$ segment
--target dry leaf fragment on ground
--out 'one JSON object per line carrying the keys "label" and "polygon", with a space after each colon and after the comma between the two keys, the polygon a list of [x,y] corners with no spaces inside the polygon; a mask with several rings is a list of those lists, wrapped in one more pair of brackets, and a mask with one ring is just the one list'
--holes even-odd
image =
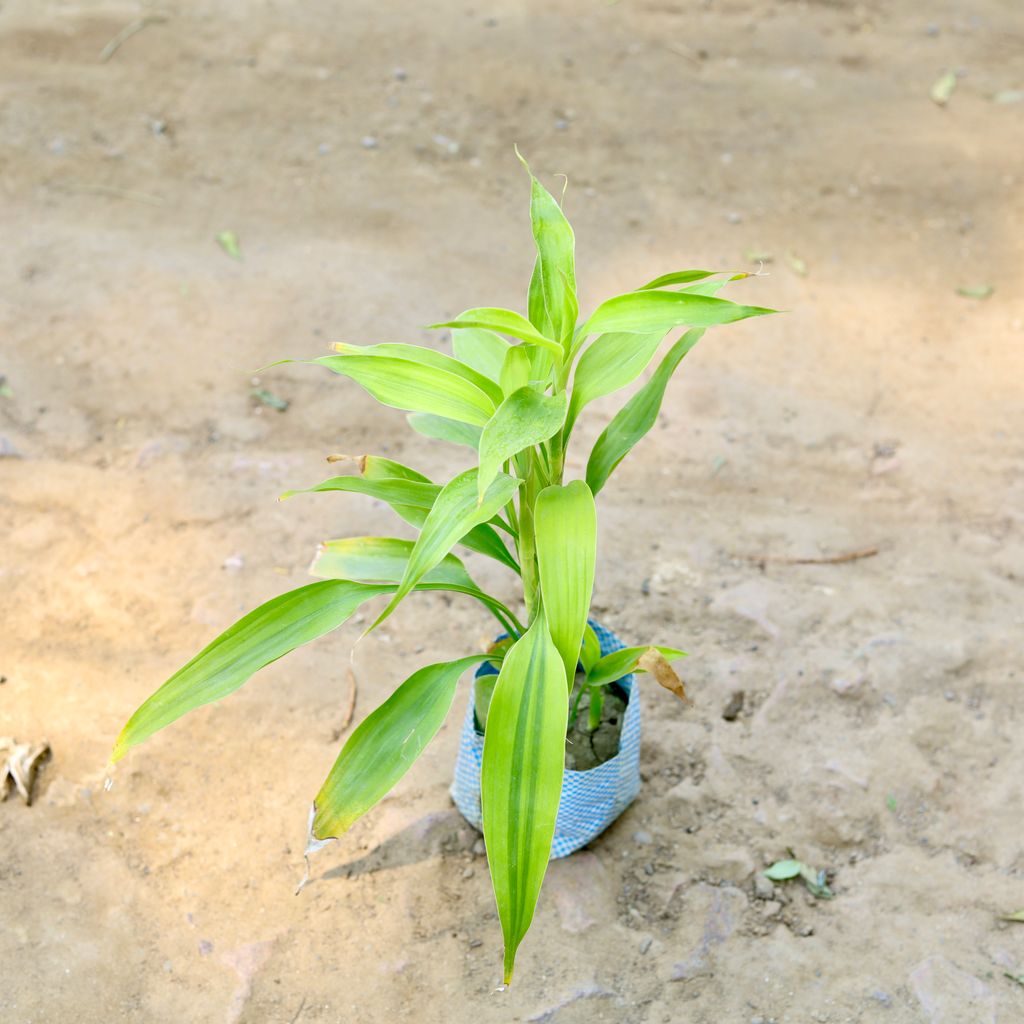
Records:
{"label": "dry leaf fragment on ground", "polygon": [[687,696],[683,682],[662,654],[655,648],[651,648],[639,658],[637,664],[638,668],[651,674],[659,684],[687,703],[692,703]]}
{"label": "dry leaf fragment on ground", "polygon": [[50,745],[44,740],[37,743],[19,743],[12,737],[0,737],[0,799],[5,800],[13,787],[27,804],[31,806],[34,782],[40,765],[50,755]]}

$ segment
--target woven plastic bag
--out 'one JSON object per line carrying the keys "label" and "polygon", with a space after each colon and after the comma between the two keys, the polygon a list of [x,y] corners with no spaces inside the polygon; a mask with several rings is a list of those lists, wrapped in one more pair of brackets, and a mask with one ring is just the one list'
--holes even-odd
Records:
{"label": "woven plastic bag", "polygon": [[[613,758],[594,768],[585,771],[565,770],[551,854],[553,859],[567,856],[592,840],[609,826],[636,797],[641,783],[639,766],[641,719],[639,686],[631,673],[616,684],[628,698],[621,731],[619,751]],[[474,828],[482,830],[480,779],[484,737],[476,728],[472,689],[463,726],[451,795],[459,811]],[[594,622],[590,622],[599,640],[602,657],[626,646],[611,632]],[[495,673],[493,667],[485,664],[477,672],[477,676]]]}

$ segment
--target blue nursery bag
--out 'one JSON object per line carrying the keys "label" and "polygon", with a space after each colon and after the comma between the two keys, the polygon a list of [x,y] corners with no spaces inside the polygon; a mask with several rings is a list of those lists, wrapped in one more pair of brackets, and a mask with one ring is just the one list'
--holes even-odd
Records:
{"label": "blue nursery bag", "polygon": [[[587,771],[565,769],[552,849],[552,859],[564,857],[584,846],[607,828],[636,797],[641,784],[639,764],[641,721],[639,688],[634,675],[630,674],[616,683],[627,699],[618,752],[613,758]],[[459,811],[474,828],[482,830],[480,782],[484,737],[476,728],[474,699],[472,688],[463,725],[451,795]],[[610,631],[596,623],[590,622],[600,642],[601,657],[624,648],[624,644]],[[493,667],[485,664],[477,672],[477,676],[495,673]]]}

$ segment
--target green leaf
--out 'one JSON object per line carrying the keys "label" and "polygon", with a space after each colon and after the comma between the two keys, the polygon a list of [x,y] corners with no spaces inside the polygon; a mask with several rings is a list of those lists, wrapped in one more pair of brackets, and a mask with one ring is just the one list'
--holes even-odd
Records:
{"label": "green leaf", "polygon": [[333,346],[336,351],[344,355],[368,355],[393,357],[433,367],[458,376],[470,383],[489,396],[494,403],[501,402],[502,394],[494,380],[458,359],[424,346],[412,345],[400,343],[383,343],[370,346],[361,346],[339,343]]}
{"label": "green leaf", "polygon": [[[326,541],[321,544],[310,570],[312,576],[380,583],[401,583],[415,542],[409,540],[379,537],[352,537]],[[449,553],[432,569],[423,575],[421,583],[449,583],[472,588],[477,587],[458,557]]]}
{"label": "green leaf", "polygon": [[1024,923],[1024,910],[1020,910],[1009,914],[1001,915],[999,919],[1007,922],[1016,923]]}
{"label": "green leaf", "polygon": [[679,363],[703,335],[704,329],[696,329],[687,332],[673,345],[647,383],[636,392],[616,415],[599,437],[589,457],[586,473],[587,482],[594,494],[598,493],[616,467],[642,437],[650,430],[657,418],[668,382]]}
{"label": "green leaf", "polygon": [[590,671],[601,657],[600,648],[600,642],[595,631],[588,623],[585,627],[579,662],[585,673]]}
{"label": "green leaf", "polygon": [[968,286],[961,286],[956,288],[956,294],[963,297],[981,300],[989,298],[994,292],[994,287],[990,284],[985,283]]}
{"label": "green leaf", "polygon": [[[428,477],[400,463],[380,456],[365,455],[357,458],[361,474],[368,479],[400,478],[423,482],[431,483]],[[337,457],[332,457],[332,461],[338,461]]]}
{"label": "green leaf", "polygon": [[566,434],[570,432],[580,413],[593,400],[621,389],[637,378],[652,360],[666,332],[656,332],[651,334],[613,333],[600,335],[584,352],[575,371],[572,394],[566,426]]}
{"label": "green leaf", "polygon": [[469,309],[459,315],[455,320],[431,325],[430,328],[478,328],[517,338],[532,345],[536,345],[549,351],[560,360],[562,355],[562,348],[558,342],[543,335],[522,315],[506,309],[491,307]]}
{"label": "green leaf", "polygon": [[742,305],[725,300],[686,292],[650,289],[619,295],[601,304],[586,323],[581,334],[598,334],[608,332],[649,333],[666,332],[677,326],[709,327],[776,312],[770,309]]}
{"label": "green leaf", "polygon": [[679,272],[675,272],[661,276],[646,284],[637,290],[643,291],[668,287],[675,284],[685,284],[705,279],[722,272],[716,272],[701,270],[687,270]]}
{"label": "green leaf", "polygon": [[410,506],[427,512],[432,507],[441,488],[436,484],[401,478],[368,478],[361,476],[348,475],[330,478],[310,488],[288,490],[281,495],[282,500],[304,493],[322,493],[335,491],[364,494],[392,505]]}
{"label": "green leaf", "polygon": [[504,338],[490,330],[472,328],[452,329],[452,338],[453,350],[457,358],[494,381],[499,381],[499,375],[509,344]]}
{"label": "green leaf", "polygon": [[402,683],[387,700],[372,712],[349,737],[314,801],[314,816],[311,828],[312,839],[320,841],[341,836],[361,816],[387,794],[404,775],[442,725],[451,707],[459,678],[468,669],[487,659],[489,655],[479,654],[453,661],[422,667]]}
{"label": "green leaf", "polygon": [[552,639],[562,658],[568,691],[573,685],[592,596],[596,556],[596,512],[592,493],[584,482],[577,480],[563,486],[546,487],[537,497],[535,509],[536,546],[541,594]]}
{"label": "green leaf", "polygon": [[[362,476],[342,476],[329,479],[310,489],[284,492],[282,499],[296,494],[336,490],[363,494],[387,502],[402,519],[418,528],[422,526],[441,488],[419,473],[394,461],[379,456],[362,456],[353,458],[360,468]],[[519,574],[519,566],[500,537],[490,525],[484,524],[475,527],[458,541],[462,546],[492,558]],[[334,457],[334,461],[340,461],[347,457]]]}
{"label": "green leaf", "polygon": [[426,413],[409,413],[406,420],[416,432],[426,437],[476,449],[478,449],[481,427]]}
{"label": "green leaf", "polygon": [[483,426],[493,413],[496,404],[488,394],[463,377],[438,367],[391,356],[373,355],[336,355],[317,358],[313,361],[357,382],[381,404],[410,412],[430,413],[463,422]]}
{"label": "green leaf", "polygon": [[935,81],[930,91],[930,95],[933,101],[938,105],[943,106],[947,105],[953,94],[956,88],[958,80],[957,74],[953,71],[947,71]]}
{"label": "green leaf", "polygon": [[594,686],[609,684],[616,681],[633,672],[644,670],[637,665],[643,655],[653,647],[669,662],[684,656],[686,652],[666,646],[646,645],[625,648],[600,658],[587,672],[587,684]]}
{"label": "green leaf", "polygon": [[240,261],[242,257],[239,240],[235,232],[228,229],[226,229],[216,234],[215,239],[225,253],[231,258]]}
{"label": "green leaf", "polygon": [[531,290],[531,320],[542,303],[544,311],[543,324],[550,324],[551,336],[562,343],[567,351],[566,338],[570,340],[576,317],[576,286],[574,260],[574,234],[558,203],[531,172],[527,163],[520,154],[520,159],[531,178],[531,224],[538,255]]}
{"label": "green leaf", "polygon": [[789,859],[776,862],[764,871],[763,875],[767,878],[774,881],[780,881],[792,879],[800,876],[803,866],[801,862],[793,859]]}
{"label": "green leaf", "polygon": [[509,396],[520,388],[529,385],[531,373],[531,363],[530,354],[524,346],[515,346],[508,349],[500,371],[499,378],[504,396]]}
{"label": "green leaf", "polygon": [[474,527],[484,523],[499,511],[518,490],[518,481],[505,474],[499,474],[487,490],[481,501],[477,501],[477,483],[478,471],[474,468],[457,476],[443,487],[423,523],[420,534],[411,553],[402,581],[388,605],[367,631],[374,629],[382,623],[428,571],[438,565],[456,543]]}
{"label": "green leaf", "polygon": [[561,657],[553,643],[542,613],[506,654],[488,709],[481,772],[481,798],[485,843],[504,940],[504,983],[511,984],[516,952],[531,923],[550,855],[561,791],[568,710],[568,694]]}
{"label": "green leaf", "polygon": [[565,420],[567,401],[565,391],[556,396],[542,394],[528,386],[520,388],[507,397],[483,430],[480,439],[478,488],[481,497],[500,471],[502,464],[526,448],[543,442],[560,430]]}
{"label": "green leaf", "polygon": [[394,591],[394,586],[380,586],[341,580],[328,580],[307,585],[274,598],[243,617],[188,662],[139,707],[126,724],[115,745],[111,760],[115,763],[132,747],[193,709],[226,696],[241,687],[255,672],[298,647],[341,625],[368,599]]}

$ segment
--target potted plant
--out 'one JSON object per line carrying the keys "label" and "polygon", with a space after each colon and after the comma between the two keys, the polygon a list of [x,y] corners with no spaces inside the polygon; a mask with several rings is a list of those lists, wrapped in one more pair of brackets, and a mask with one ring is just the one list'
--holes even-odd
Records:
{"label": "potted plant", "polygon": [[[322,579],[276,597],[239,620],[166,681],[131,717],[116,742],[112,760],[190,710],[230,694],[262,667],[345,622],[368,600],[387,599],[366,633],[373,631],[414,591],[445,590],[473,597],[497,619],[503,635],[489,650],[417,669],[352,732],[312,805],[309,849],[339,837],[397,783],[446,719],[463,673],[477,668],[452,794],[466,817],[482,827],[504,941],[504,983],[511,982],[516,951],[530,925],[549,858],[582,846],[620,813],[639,788],[639,697],[632,673],[645,670],[683,697],[683,687],[667,662],[683,653],[668,647],[627,647],[589,618],[596,554],[596,496],[621,460],[652,427],[672,372],[709,327],[771,312],[716,297],[730,277],[694,270],[668,274],[602,303],[578,326],[573,232],[558,203],[531,173],[531,219],[537,254],[528,294],[528,316],[500,308],[475,308],[435,327],[452,329],[453,354],[407,344],[335,345],[335,353],[312,360],[361,386],[382,404],[409,412],[410,426],[427,437],[470,447],[477,453],[476,466],[439,485],[409,467],[375,455],[353,459],[356,472],[327,479],[309,491],[345,491],[379,498],[419,532],[417,540],[357,536],[323,543],[311,571]],[[589,403],[634,383],[675,328],[687,328],[601,434],[589,455],[584,479],[565,480],[565,454],[578,418]],[[453,550],[459,545],[504,564],[517,586],[515,608],[479,587]]]}

